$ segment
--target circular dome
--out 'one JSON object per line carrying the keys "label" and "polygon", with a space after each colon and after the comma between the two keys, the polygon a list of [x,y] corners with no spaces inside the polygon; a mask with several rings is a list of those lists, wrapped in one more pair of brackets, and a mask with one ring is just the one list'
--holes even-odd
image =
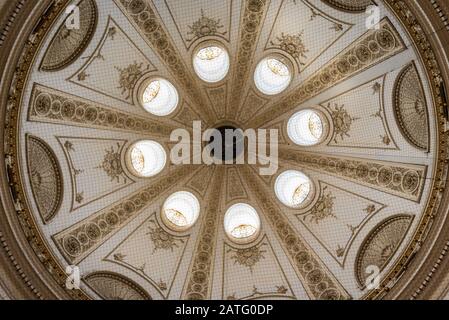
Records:
{"label": "circular dome", "polygon": [[177,107],[179,102],[179,98],[178,93],[175,87],[168,81],[164,79],[159,78],[157,79],[152,79],[145,82],[141,88],[139,95],[140,102],[144,109],[148,112],[154,115],[159,116],[166,116],[172,113]]}
{"label": "circular dome", "polygon": [[224,227],[227,234],[234,242],[242,243],[246,243],[251,241],[255,239],[259,233],[261,224],[259,216],[256,210],[251,206],[247,204],[243,203],[239,203],[231,206],[227,211],[224,218]]}
{"label": "circular dome", "polygon": [[311,180],[304,174],[298,171],[293,170],[289,170],[280,174],[276,180],[275,185],[275,192],[278,199],[285,205],[294,208],[302,207],[306,205],[309,199],[311,200],[313,193],[313,184]]}
{"label": "circular dome", "polygon": [[217,46],[208,46],[204,47],[197,52],[194,57],[193,62],[194,69],[199,78],[206,82],[212,83],[220,81],[225,78],[229,70],[230,64],[229,56],[225,49]]}
{"label": "circular dome", "polygon": [[173,194],[168,197],[165,202],[163,206],[162,213],[162,219],[167,226],[172,229],[177,231],[181,231],[186,230],[193,226],[197,220],[200,212],[200,204],[198,200],[192,193],[184,191],[180,191]]}
{"label": "circular dome", "polygon": [[165,166],[167,158],[166,152],[162,146],[158,143],[154,141],[146,140],[135,142],[128,150],[126,161],[131,172],[135,175],[139,177],[150,177],[156,175],[162,171]]}
{"label": "circular dome", "polygon": [[290,118],[288,122],[287,129],[288,135],[292,141],[296,144],[303,146],[310,146],[315,145],[321,142],[325,139],[327,128],[326,120],[323,115],[319,112],[309,109],[303,110],[296,113]]}
{"label": "circular dome", "polygon": [[255,70],[254,79],[256,87],[263,93],[267,95],[275,95],[280,93],[286,89],[291,82],[292,76],[289,67],[285,63],[278,59],[274,58],[265,58],[259,62]]}
{"label": "circular dome", "polygon": [[[255,298],[303,299],[373,299],[442,297],[448,292],[448,255],[440,259],[447,242],[449,223],[447,171],[447,120],[441,109],[445,88],[449,87],[449,65],[443,63],[449,51],[442,32],[426,38],[425,30],[444,30],[444,21],[436,18],[447,0],[432,0],[433,6],[421,5],[419,1],[377,1],[376,28],[367,28],[363,14],[370,0],[279,1],[274,9],[272,1],[242,1],[235,11],[214,1],[163,1],[151,7],[141,0],[111,1],[77,0],[81,28],[68,29],[74,20],[64,12],[73,1],[60,0],[48,7],[37,1],[8,0],[0,6],[0,25],[9,26],[0,41],[1,109],[4,142],[0,147],[6,159],[0,177],[2,251],[16,259],[0,259],[0,269],[5,271],[0,282],[0,299],[20,298],[46,299],[70,298],[86,300],[114,298],[191,299],[245,299],[259,289]],[[208,129],[232,126],[238,129],[276,130],[294,114],[305,109],[315,110],[322,126],[305,127],[318,147],[303,147],[279,136],[278,157],[268,147],[257,154],[281,168],[272,179],[263,175],[264,160],[252,165],[246,151],[243,165],[208,165],[204,158],[207,141],[191,144]],[[193,61],[199,49],[215,45],[224,47],[229,55],[230,68],[226,77],[215,84],[202,81],[194,70]],[[255,87],[255,68],[265,58],[276,58],[287,66],[291,80],[286,90],[277,95],[265,95]],[[130,146],[143,140],[158,141],[166,151],[191,160],[177,165],[168,165],[154,178],[138,178],[152,172],[146,164],[165,160],[139,146],[132,153]],[[189,205],[162,210],[166,200],[178,191],[190,191],[200,200],[200,212],[194,226],[186,231],[176,231],[189,224]],[[163,111],[169,103],[154,105],[162,96],[164,78],[176,88],[179,99],[176,109],[167,117],[144,112],[143,94],[151,112]],[[236,201],[254,206],[261,221],[247,216],[239,223],[223,216]],[[293,168],[310,176],[310,191],[292,178],[283,181],[281,174]],[[66,266],[77,266],[83,273],[79,285],[68,286]],[[376,269],[379,287],[372,288],[369,275]],[[271,74],[283,71],[271,63],[263,66]],[[193,120],[202,120],[201,130],[194,131]],[[281,194],[289,205],[299,205],[290,209],[277,198]],[[179,135],[178,143],[169,138],[175,129]],[[183,148],[186,136],[189,132],[189,152]],[[321,15],[309,22],[311,10]],[[21,265],[20,278],[14,269]],[[245,152],[252,140],[244,143]],[[408,265],[411,253],[415,262]]]}

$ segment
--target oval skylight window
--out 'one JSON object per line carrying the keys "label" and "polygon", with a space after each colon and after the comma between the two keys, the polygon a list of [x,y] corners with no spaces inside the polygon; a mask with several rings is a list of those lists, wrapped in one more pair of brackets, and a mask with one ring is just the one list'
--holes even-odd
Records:
{"label": "oval skylight window", "polygon": [[173,194],[168,197],[163,206],[162,211],[162,218],[164,222],[168,227],[177,231],[182,231],[187,229],[194,225],[197,220],[199,216],[200,210],[200,204],[198,200],[192,193],[184,191],[180,191]]}
{"label": "oval skylight window", "polygon": [[140,93],[140,101],[144,109],[148,112],[157,116],[166,116],[172,113],[177,107],[179,102],[179,98],[178,93],[175,87],[168,81],[164,79],[152,79],[152,80],[145,82],[143,87]]}
{"label": "oval skylight window", "polygon": [[291,82],[292,76],[290,71],[287,65],[278,59],[274,58],[265,58],[257,65],[254,76],[255,85],[261,92],[267,95],[275,95],[280,93],[286,89]]}
{"label": "oval skylight window", "polygon": [[220,81],[225,78],[229,70],[230,64],[229,56],[225,49],[217,46],[209,46],[199,50],[194,57],[193,62],[194,69],[199,78],[204,81],[212,83]]}
{"label": "oval skylight window", "polygon": [[133,174],[139,177],[150,177],[156,175],[162,171],[166,164],[167,156],[165,151],[163,147],[158,143],[154,141],[146,140],[142,140],[144,141],[139,141],[134,144],[128,149],[127,156],[127,163],[130,170]]}
{"label": "oval skylight window", "polygon": [[303,146],[310,146],[315,145],[323,141],[325,137],[326,131],[326,121],[323,115],[313,110],[302,110],[293,115],[288,122],[287,129],[288,134],[291,140],[296,144]]}
{"label": "oval skylight window", "polygon": [[251,206],[247,204],[243,203],[239,203],[232,206],[228,209],[225,215],[224,220],[224,227],[226,232],[230,239],[236,242],[240,243],[244,243],[249,242],[255,239],[259,233],[261,224],[259,216],[256,210]]}
{"label": "oval skylight window", "polygon": [[280,174],[276,180],[275,185],[275,193],[278,199],[285,205],[293,208],[297,208],[306,205],[308,201],[312,198],[313,189],[313,185],[311,180],[304,174],[298,171],[293,170],[289,170]]}

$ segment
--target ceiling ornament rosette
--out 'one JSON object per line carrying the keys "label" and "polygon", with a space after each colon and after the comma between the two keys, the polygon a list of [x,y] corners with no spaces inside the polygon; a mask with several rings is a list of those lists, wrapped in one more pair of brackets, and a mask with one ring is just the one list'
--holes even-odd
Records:
{"label": "ceiling ornament rosette", "polygon": [[[424,200],[423,194],[426,194],[428,188],[426,188],[423,182],[426,176],[431,170],[437,170],[434,172],[440,173],[439,169],[434,169],[429,166],[427,169],[422,166],[415,164],[411,166],[414,169],[402,170],[402,167],[410,168],[409,164],[402,165],[392,163],[388,163],[396,169],[401,168],[402,172],[401,183],[397,184],[393,178],[395,177],[395,172],[390,170],[383,163],[377,168],[378,164],[375,165],[376,170],[368,170],[367,180],[363,183],[366,186],[372,186],[382,192],[386,190],[390,190],[392,195],[403,196],[402,198],[408,199],[418,203]],[[208,262],[210,268],[204,275],[201,271],[203,267],[202,257],[198,256],[191,265],[192,267],[189,272],[191,276],[189,281],[186,282],[186,286],[184,291],[184,295],[193,298],[209,298],[214,291],[211,287],[211,278],[213,267],[214,269],[213,261]],[[347,293],[341,284],[340,285],[336,279],[333,285],[332,274],[336,270],[331,268],[333,270],[329,273],[325,272],[327,278],[330,281],[325,289],[321,286],[322,291],[312,286],[305,290],[311,295],[308,297],[320,298],[347,297]],[[314,158],[303,157],[303,160],[296,159],[292,162],[301,163],[304,159],[304,163],[310,163],[310,166],[315,168],[316,170],[320,170],[321,166],[324,165],[328,173],[333,176],[338,176],[337,171],[348,172],[342,175],[348,174],[351,176],[357,166],[353,163],[348,166],[337,166],[339,158],[332,159],[326,160],[330,162],[323,163],[315,162]],[[59,268],[59,262],[52,261],[48,254],[44,253],[47,249],[43,247],[38,243],[38,239],[34,239],[34,245],[32,244],[35,250],[43,252],[39,257],[46,267],[52,273]],[[217,204],[217,207],[212,209],[210,216],[212,219],[210,221],[216,229],[222,223],[221,218],[221,213],[223,210],[223,204]],[[302,282],[308,286],[315,283],[319,277],[321,280],[322,274],[318,275],[314,274],[307,277],[308,273],[297,269],[300,278],[305,277]],[[198,241],[197,249],[195,251],[201,252],[205,248],[203,240],[208,246],[210,239],[214,238],[215,234],[205,234],[201,241]],[[37,234],[38,230],[35,226],[31,225],[29,220],[23,219],[22,221],[24,229],[29,232]],[[287,246],[289,245],[289,240],[283,238],[281,233],[283,229],[279,229],[274,233],[280,242]],[[36,116],[38,110],[42,113],[38,116],[44,117],[49,115],[50,113],[58,110],[57,105],[48,112],[44,109],[36,109]],[[75,117],[80,116],[85,117],[86,121],[93,119],[92,111],[89,110],[88,114],[79,112],[78,116],[75,112]],[[218,189],[213,187],[213,198],[220,198],[223,193],[222,188]],[[424,228],[428,215],[424,214],[419,224],[419,228]],[[15,193],[16,200],[24,199],[24,195],[19,187],[18,193]],[[83,293],[77,291],[73,291],[69,294],[79,297],[85,297]],[[97,232],[94,232],[94,226],[89,225],[91,234],[95,239],[90,239],[96,241],[96,236]],[[26,69],[23,69],[24,73],[31,63],[31,60],[25,60],[23,66]],[[55,276],[63,286],[64,278],[61,274]],[[293,252],[289,252],[287,248],[286,255],[293,259]],[[214,255],[216,251],[216,244],[213,244],[211,251]],[[160,133],[159,129],[160,124],[157,123],[154,131]],[[289,229],[294,235],[296,229],[295,225]],[[36,48],[32,42],[30,45],[30,50],[35,50]],[[9,101],[14,106],[17,101],[13,99]],[[109,237],[108,232],[105,232],[105,241]],[[83,127],[90,128],[91,124],[84,124]],[[407,250],[403,257],[407,260],[407,252],[411,252]],[[260,191],[254,190],[252,192],[261,195]],[[364,177],[364,170],[360,171],[362,177]],[[25,211],[21,214],[24,218],[27,211]],[[19,92],[21,87],[24,83],[19,83]],[[245,175],[244,175],[244,179],[252,179]],[[356,180],[354,177],[353,181],[360,181],[358,176]],[[17,165],[17,162],[12,161],[12,165]],[[48,121],[47,124],[51,124],[55,121]],[[300,268],[301,264],[295,266],[295,268]],[[257,120],[263,119],[263,123],[267,118],[256,119]],[[103,229],[98,224],[96,228]],[[56,105],[61,102],[58,98]],[[276,229],[276,227],[272,224],[271,228]],[[397,272],[395,268],[393,267],[393,272]],[[437,201],[437,199],[432,198],[432,201]],[[443,165],[439,161],[437,165]],[[17,167],[17,173],[21,170]],[[99,223],[103,221],[95,221],[95,223]],[[199,228],[201,228],[203,224],[199,224]],[[324,269],[330,270],[328,266]],[[14,151],[9,154],[14,155]],[[51,10],[48,14],[52,15]],[[214,176],[219,175],[216,172]],[[265,209],[260,212],[264,213]],[[97,243],[94,248],[98,247]],[[42,27],[46,27],[45,23]],[[394,54],[398,54],[399,50]],[[380,63],[380,61],[376,61],[376,63]],[[63,124],[66,122],[62,122],[59,124]],[[252,189],[250,187],[246,190]],[[14,146],[15,142],[11,145]],[[376,175],[373,174],[377,171]],[[283,153],[286,155],[289,153]],[[288,221],[291,218],[287,218]],[[112,219],[110,222],[114,222]],[[80,239],[76,240],[80,242]],[[89,249],[89,246],[85,247]],[[318,260],[318,266],[320,263]],[[201,284],[201,290],[199,287]],[[92,122],[98,121],[96,120]],[[76,261],[78,261],[77,257]]]}

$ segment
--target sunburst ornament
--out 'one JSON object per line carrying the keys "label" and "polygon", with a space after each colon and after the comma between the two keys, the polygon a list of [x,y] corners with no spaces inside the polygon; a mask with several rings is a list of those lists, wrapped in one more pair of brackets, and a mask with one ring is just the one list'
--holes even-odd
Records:
{"label": "sunburst ornament", "polygon": [[111,181],[115,180],[120,183],[120,177],[123,177],[124,182],[128,181],[124,175],[123,169],[121,163],[121,155],[120,153],[121,147],[119,143],[117,143],[117,149],[116,151],[112,145],[109,150],[105,150],[106,154],[105,155],[102,163],[97,167],[104,170],[107,175],[111,178]]}
{"label": "sunburst ornament", "polygon": [[138,177],[150,177],[156,175],[162,171],[166,165],[167,157],[165,150],[160,144],[154,141],[148,140],[142,140],[133,144],[129,149],[126,156],[127,160],[128,167],[133,174]]}
{"label": "sunburst ornament", "polygon": [[210,18],[205,15],[204,10],[201,10],[201,17],[191,25],[188,26],[189,30],[187,34],[193,37],[189,38],[191,39],[187,39],[188,42],[207,36],[220,35],[225,35],[228,31],[219,31],[225,27],[221,23],[220,19],[216,19]]}
{"label": "sunburst ornament", "polygon": [[241,238],[246,238],[252,236],[257,230],[254,226],[246,224],[243,224],[236,227],[231,231],[231,235],[236,238],[243,239]]}
{"label": "sunburst ornament", "polygon": [[289,54],[301,65],[305,65],[302,59],[307,59],[306,53],[309,51],[306,47],[303,41],[303,32],[301,32],[293,35],[282,33],[281,36],[277,36],[275,41],[271,41],[271,45],[275,46]]}
{"label": "sunburst ornament", "polygon": [[313,190],[313,184],[309,177],[303,173],[299,171],[293,170],[288,170],[281,173],[277,178],[275,182],[275,192],[277,197],[281,202],[287,206],[294,208],[298,208],[306,206],[310,202]]}
{"label": "sunburst ornament", "polygon": [[156,80],[154,81],[153,81],[148,85],[143,94],[143,103],[145,104],[149,103],[155,99],[159,93],[161,88],[161,84],[160,81]]}
{"label": "sunburst ornament", "polygon": [[250,242],[256,238],[260,230],[260,226],[261,224],[259,216],[256,210],[251,206],[247,204],[243,203],[239,203],[230,207],[227,211],[224,218],[224,227],[227,234],[229,238],[235,242],[240,243],[245,243]]}
{"label": "sunburst ornament", "polygon": [[137,147],[135,149],[134,147],[131,153],[131,158],[132,164],[135,170],[139,172],[143,171],[144,167],[145,159],[144,155],[141,149]]}
{"label": "sunburst ornament", "polygon": [[165,214],[168,220],[169,220],[174,224],[181,227],[184,227],[188,225],[188,223],[187,219],[184,214],[183,215],[180,211],[173,209],[168,208],[166,209],[165,210]]}
{"label": "sunburst ornament", "polygon": [[306,182],[307,183],[301,183],[295,190],[292,197],[292,202],[293,206],[298,206],[302,204],[305,200],[309,194],[310,190],[310,183]]}
{"label": "sunburst ornament", "polygon": [[359,118],[351,116],[347,110],[346,110],[344,105],[336,105],[334,110],[331,109],[330,102],[327,107],[331,110],[331,114],[334,124],[334,139],[335,143],[338,143],[338,137],[342,142],[345,137],[350,137],[349,131],[351,131],[351,127],[356,120],[359,120]]}

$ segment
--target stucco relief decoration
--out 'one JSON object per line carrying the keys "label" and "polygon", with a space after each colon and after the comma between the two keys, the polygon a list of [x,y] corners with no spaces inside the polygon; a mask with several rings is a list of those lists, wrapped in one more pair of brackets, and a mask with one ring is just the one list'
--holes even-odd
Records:
{"label": "stucco relief decoration", "polygon": [[309,50],[308,50],[303,42],[303,36],[302,32],[297,34],[291,35],[282,33],[280,36],[276,37],[276,41],[270,41],[271,45],[275,46],[291,55],[295,60],[297,60],[300,65],[305,65],[305,63],[301,60],[308,57],[306,55]]}
{"label": "stucco relief decoration", "polygon": [[41,65],[41,69],[44,71],[57,71],[67,67],[80,57],[90,42],[96,30],[98,15],[97,5],[94,0],[83,0],[78,4],[80,20],[79,28],[67,28],[67,20],[62,23],[59,29],[48,47]]}
{"label": "stucco relief decoration", "polygon": [[333,119],[335,129],[334,134],[335,138],[334,139],[335,143],[338,143],[338,138],[343,141],[345,136],[350,136],[349,133],[351,129],[351,126],[353,122],[358,120],[358,118],[352,117],[347,111],[343,105],[335,105],[333,110],[330,103],[327,108],[331,110],[332,121]]}
{"label": "stucco relief decoration", "polygon": [[188,26],[190,30],[187,34],[188,37],[187,42],[192,42],[203,37],[209,36],[222,35],[226,35],[227,31],[223,30],[225,26],[222,24],[220,19],[216,19],[206,16],[204,11],[202,8],[201,13],[201,17],[191,25]]}
{"label": "stucco relief decoration", "polygon": [[395,88],[394,107],[396,119],[401,130],[406,139],[417,148],[427,151],[429,142],[429,129],[427,103],[424,93],[421,80],[418,72],[414,63],[412,63],[402,70],[397,80]]}
{"label": "stucco relief decoration", "polygon": [[376,226],[365,239],[357,255],[356,262],[356,274],[358,282],[360,286],[365,286],[365,281],[368,276],[365,271],[368,266],[377,266],[379,270],[383,270],[393,257],[405,235],[414,217],[410,215],[401,214],[387,219]]}
{"label": "stucco relief decoration", "polygon": [[374,4],[372,0],[322,0],[322,1],[331,6],[335,8],[343,11],[347,11],[353,13],[363,13],[369,5],[373,5]]}
{"label": "stucco relief decoration", "polygon": [[264,256],[265,250],[262,249],[263,245],[259,245],[261,246],[256,246],[249,248],[233,250],[231,249],[227,252],[231,252],[232,254],[231,258],[235,261],[234,262],[247,267],[252,271],[252,269],[260,260],[265,258]]}

